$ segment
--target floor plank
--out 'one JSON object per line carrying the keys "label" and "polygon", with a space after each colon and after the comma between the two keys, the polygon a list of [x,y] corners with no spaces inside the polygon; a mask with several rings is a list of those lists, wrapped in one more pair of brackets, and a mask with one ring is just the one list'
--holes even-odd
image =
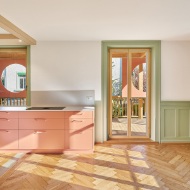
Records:
{"label": "floor plank", "polygon": [[[118,144],[113,144],[97,144],[95,147],[94,153],[90,154],[27,154],[18,160],[15,165],[0,177],[0,190],[76,190],[90,190],[94,189],[99,190],[176,190],[190,190],[190,144]],[[8,152],[6,156],[2,154],[1,163],[1,169],[3,169],[3,163],[15,156]]]}

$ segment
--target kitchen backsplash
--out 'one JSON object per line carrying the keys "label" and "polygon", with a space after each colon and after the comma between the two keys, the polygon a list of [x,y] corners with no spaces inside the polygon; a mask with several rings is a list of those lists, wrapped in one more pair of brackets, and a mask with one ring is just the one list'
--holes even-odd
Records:
{"label": "kitchen backsplash", "polygon": [[72,90],[70,91],[31,91],[31,106],[94,106],[95,95],[95,91],[93,90]]}

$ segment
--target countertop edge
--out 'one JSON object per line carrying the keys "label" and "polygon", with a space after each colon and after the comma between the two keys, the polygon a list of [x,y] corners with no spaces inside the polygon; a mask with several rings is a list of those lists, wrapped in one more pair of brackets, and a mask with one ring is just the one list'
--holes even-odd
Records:
{"label": "countertop edge", "polygon": [[39,112],[43,111],[48,112],[52,111],[50,112],[54,111],[52,112],[57,111],[55,112],[60,111],[92,111],[96,108],[93,106],[65,106],[65,108],[61,110],[49,110],[43,109],[45,110],[41,109],[43,110],[25,110],[30,107],[0,107],[0,111],[28,111],[26,112],[41,111]]}

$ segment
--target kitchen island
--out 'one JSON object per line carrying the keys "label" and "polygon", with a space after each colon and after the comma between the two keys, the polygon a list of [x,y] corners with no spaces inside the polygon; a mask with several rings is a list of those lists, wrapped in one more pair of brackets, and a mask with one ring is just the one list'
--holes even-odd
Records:
{"label": "kitchen island", "polygon": [[82,152],[86,153],[89,152],[93,152],[94,146],[94,107],[84,107],[64,107],[60,110],[59,107],[52,109],[52,107],[42,107],[42,109],[32,107],[34,109],[30,109],[31,107],[0,107],[0,151],[20,151],[46,153],[59,153]]}

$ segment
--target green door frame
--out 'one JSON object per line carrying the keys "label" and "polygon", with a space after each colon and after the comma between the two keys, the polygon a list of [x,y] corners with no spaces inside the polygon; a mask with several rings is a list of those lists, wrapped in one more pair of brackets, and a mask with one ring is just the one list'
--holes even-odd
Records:
{"label": "green door frame", "polygon": [[29,106],[31,105],[31,71],[30,56],[30,45],[28,45],[27,48],[27,100],[26,105]]}
{"label": "green door frame", "polygon": [[102,122],[103,130],[102,128],[103,137],[103,141],[107,141],[108,139],[108,85],[108,50],[111,48],[149,48],[151,49],[151,139],[155,141],[159,141],[160,143],[160,111],[161,89],[161,41],[159,40],[153,40],[143,41],[139,40],[141,41],[102,41],[102,62],[101,73],[102,95]]}

